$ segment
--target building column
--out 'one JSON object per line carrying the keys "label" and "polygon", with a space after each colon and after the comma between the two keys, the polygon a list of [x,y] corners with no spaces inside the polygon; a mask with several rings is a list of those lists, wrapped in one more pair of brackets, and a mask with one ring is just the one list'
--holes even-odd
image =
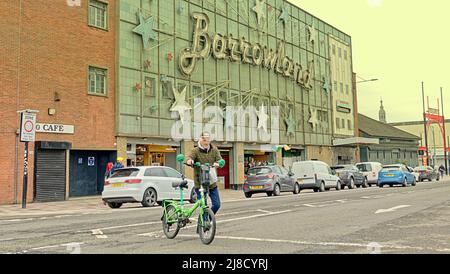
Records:
{"label": "building column", "polygon": [[123,163],[126,168],[127,164],[127,138],[125,137],[117,137],[116,144],[117,142],[116,148],[117,146],[117,158],[121,157],[125,160],[124,161]]}
{"label": "building column", "polygon": [[233,161],[233,163],[232,167],[235,172],[233,173],[233,177],[230,185],[231,189],[242,189],[245,180],[244,155],[244,144],[242,143],[234,143],[233,146],[233,151],[232,156],[235,161]]}
{"label": "building column", "polygon": [[[194,150],[194,142],[192,141],[182,141],[181,144],[181,153],[185,155],[185,156],[190,153],[193,148]],[[186,178],[194,180],[194,170],[184,165],[181,168]]]}
{"label": "building column", "polygon": [[277,151],[275,155],[276,159],[276,163],[274,163],[278,166],[283,166],[283,162],[282,151]]}

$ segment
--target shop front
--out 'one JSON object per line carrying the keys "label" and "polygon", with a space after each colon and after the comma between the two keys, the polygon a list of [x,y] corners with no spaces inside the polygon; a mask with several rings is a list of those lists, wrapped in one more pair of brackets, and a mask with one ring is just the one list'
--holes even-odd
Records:
{"label": "shop front", "polygon": [[150,141],[145,139],[139,140],[129,139],[127,145],[127,166],[167,166],[178,170],[176,159],[177,154],[180,152],[180,147],[179,143],[167,141],[166,142],[159,140]]}
{"label": "shop front", "polygon": [[267,146],[263,145],[244,145],[244,166],[245,174],[247,174],[248,169],[252,167],[259,166],[271,165],[276,163],[276,154],[273,150],[272,146],[268,145]]}

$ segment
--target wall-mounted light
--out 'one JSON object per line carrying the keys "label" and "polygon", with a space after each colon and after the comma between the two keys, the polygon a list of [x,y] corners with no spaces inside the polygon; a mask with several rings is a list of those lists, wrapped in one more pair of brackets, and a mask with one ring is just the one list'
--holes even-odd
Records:
{"label": "wall-mounted light", "polygon": [[56,109],[50,108],[48,109],[48,113],[51,117],[52,116],[56,114]]}

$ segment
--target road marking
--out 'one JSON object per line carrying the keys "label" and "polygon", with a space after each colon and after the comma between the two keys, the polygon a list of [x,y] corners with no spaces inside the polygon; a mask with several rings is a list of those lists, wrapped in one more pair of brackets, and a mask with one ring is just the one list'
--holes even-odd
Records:
{"label": "road marking", "polygon": [[256,210],[256,211],[264,213],[273,213],[270,211],[265,210],[261,209],[260,209]]}
{"label": "road marking", "polygon": [[[367,249],[370,245],[370,243],[366,244],[362,243],[353,243],[331,242],[312,242],[292,240],[274,239],[254,238],[248,237],[244,237],[224,236],[216,235],[215,239],[233,240],[240,241],[266,242],[271,243],[280,243],[301,245],[320,246],[337,247],[335,246],[350,247],[354,247]],[[450,249],[435,249],[427,247],[419,247],[399,245],[380,245],[380,248],[387,249],[409,249],[421,251],[428,250],[442,252],[449,252]],[[179,235],[178,237],[194,238],[198,238],[198,235]]]}
{"label": "road marking", "polygon": [[7,238],[5,239],[0,239],[0,242],[5,241],[17,240],[15,239],[17,238]]}
{"label": "road marking", "polygon": [[401,209],[411,207],[411,205],[399,205],[401,206],[397,206],[389,209],[381,209],[376,211],[375,214],[386,213],[393,212],[399,209]]}
{"label": "road marking", "polygon": [[104,235],[102,231],[98,229],[94,230],[92,230],[92,235],[93,235],[97,236],[95,237],[99,239],[104,239],[108,238],[108,236]]}
{"label": "road marking", "polygon": [[[237,221],[246,219],[250,219],[254,218],[263,217],[281,214],[292,212],[292,210],[287,210],[283,211],[275,212],[260,214],[254,215],[236,218],[231,219],[221,220],[220,220],[215,223],[223,223]],[[137,235],[139,236],[152,237],[158,237],[163,233],[165,233],[161,230],[157,230],[159,231],[154,231],[146,233],[140,234]],[[184,227],[187,228],[193,228],[198,226],[196,225],[191,225],[189,226]]]}
{"label": "road marking", "polygon": [[69,243],[56,245],[46,246],[31,248],[32,249],[21,251],[25,253],[26,253],[30,251],[41,250],[47,249],[51,249],[60,247],[64,247],[79,246],[86,243],[82,242],[80,243]]}

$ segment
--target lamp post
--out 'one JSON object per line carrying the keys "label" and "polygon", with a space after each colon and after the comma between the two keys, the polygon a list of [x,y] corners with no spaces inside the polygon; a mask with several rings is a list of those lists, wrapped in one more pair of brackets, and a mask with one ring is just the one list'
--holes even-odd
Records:
{"label": "lamp post", "polygon": [[368,82],[372,82],[379,81],[379,79],[371,79],[369,80],[364,80],[356,82],[356,84],[364,83]]}

